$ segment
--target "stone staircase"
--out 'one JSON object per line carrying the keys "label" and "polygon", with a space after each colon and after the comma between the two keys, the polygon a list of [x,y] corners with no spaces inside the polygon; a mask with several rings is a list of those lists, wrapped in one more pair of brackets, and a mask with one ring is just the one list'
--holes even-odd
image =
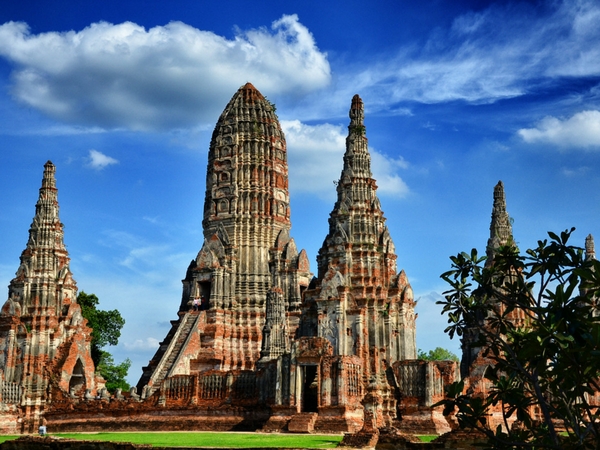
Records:
{"label": "stone staircase", "polygon": [[318,413],[300,413],[293,416],[288,424],[288,431],[296,433],[310,433],[314,432],[314,426],[318,417]]}
{"label": "stone staircase", "polygon": [[176,362],[185,343],[189,338],[190,332],[199,320],[202,313],[194,312],[188,312],[182,317],[173,337],[170,341],[161,358],[150,379],[152,385],[147,395],[150,396],[159,388],[163,380],[166,378]]}

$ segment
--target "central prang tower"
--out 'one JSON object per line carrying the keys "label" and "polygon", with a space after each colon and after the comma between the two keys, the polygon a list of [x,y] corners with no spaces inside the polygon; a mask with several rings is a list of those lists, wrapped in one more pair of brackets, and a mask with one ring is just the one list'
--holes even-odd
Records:
{"label": "central prang tower", "polygon": [[[139,381],[138,388],[149,387],[151,393],[166,379],[175,375],[187,375],[208,371],[253,370],[259,358],[268,361],[290,350],[290,339],[299,325],[301,296],[311,277],[306,251],[299,252],[289,233],[291,227],[289,201],[287,155],[285,139],[275,112],[275,107],[252,84],[247,83],[236,92],[219,118],[213,133],[209,150],[203,221],[204,243],[195,260],[189,265],[183,284],[183,293],[177,320]],[[193,311],[194,299],[200,299],[199,311]]]}
{"label": "central prang tower", "polygon": [[[213,297],[213,301],[230,308],[235,305],[254,307],[263,305],[266,293],[272,283],[269,265],[269,253],[280,233],[287,235],[291,227],[289,203],[287,154],[285,139],[273,106],[252,84],[246,83],[233,97],[223,112],[214,130],[209,151],[203,226],[205,239],[209,240],[216,234],[222,242],[231,274],[228,284],[226,297]],[[293,303],[300,303],[298,296],[293,299]]]}

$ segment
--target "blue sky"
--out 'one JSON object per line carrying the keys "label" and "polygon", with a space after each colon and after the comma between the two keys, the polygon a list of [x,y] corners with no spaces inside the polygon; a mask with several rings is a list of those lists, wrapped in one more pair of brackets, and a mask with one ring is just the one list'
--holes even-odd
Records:
{"label": "blue sky", "polygon": [[435,302],[446,288],[438,276],[449,268],[449,256],[475,247],[483,253],[489,234],[493,186],[503,179],[515,237],[522,249],[532,247],[549,232],[575,227],[574,244],[583,245],[586,234],[600,235],[600,4],[596,1],[395,1],[293,2],[113,1],[58,1],[3,2],[0,14],[0,188],[3,210],[0,220],[0,286],[7,286],[17,269],[34,211],[45,161],[56,163],[60,205],[72,270],[80,290],[97,294],[103,309],[119,308],[127,322],[119,345],[111,350],[118,362],[128,356],[133,362],[129,378],[134,383],[176,317],[185,270],[203,243],[201,226],[208,144],[218,116],[237,89],[249,80],[275,104],[288,142],[293,235],[299,247],[306,249],[316,271],[315,256],[324,238],[341,168],[351,97],[358,92],[366,105],[365,121],[379,195],[398,254],[398,268],[406,271],[418,299],[417,345],[425,351],[441,345],[459,354],[459,343],[444,336],[445,320]]}

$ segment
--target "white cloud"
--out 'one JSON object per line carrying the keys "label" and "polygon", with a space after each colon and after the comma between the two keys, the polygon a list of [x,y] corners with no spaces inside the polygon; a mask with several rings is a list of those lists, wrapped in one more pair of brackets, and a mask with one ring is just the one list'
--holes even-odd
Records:
{"label": "white cloud", "polygon": [[30,128],[23,130],[8,130],[6,134],[27,135],[57,136],[70,136],[75,135],[98,134],[107,132],[103,128],[97,127],[87,127],[67,125],[54,125],[44,128]]}
{"label": "white cloud", "polygon": [[[290,180],[290,189],[294,192],[304,192],[313,193],[329,199],[336,194],[334,182],[339,180],[343,165],[343,157],[347,132],[343,126],[330,124],[308,125],[297,120],[289,121],[282,120],[281,125],[285,133],[288,152]],[[394,159],[382,154],[371,148],[371,169],[379,187],[379,193],[405,196],[409,190],[406,184],[396,172],[400,169],[407,169],[408,165],[402,157]]]}
{"label": "white cloud", "polygon": [[575,114],[571,117],[567,119],[561,119],[550,116],[544,118],[533,128],[520,129],[518,132],[519,136],[526,142],[532,144],[537,143],[550,144],[565,148],[590,148],[600,149],[600,111],[594,110],[587,110]]}
{"label": "white cloud", "polygon": [[435,103],[461,100],[473,103],[487,103],[528,93],[538,84],[564,77],[600,75],[600,4],[595,0],[553,1],[543,7],[521,3],[495,4],[485,9],[456,17],[450,29],[433,31],[425,45],[407,45],[394,53],[374,54],[368,58],[347,58],[351,65],[343,65],[343,59],[337,60],[335,89],[324,95],[320,90],[328,85],[332,78],[327,54],[318,48],[314,37],[295,15],[284,15],[269,27],[239,31],[232,40],[179,22],[147,29],[129,21],[121,24],[95,23],[80,31],[32,34],[25,23],[10,22],[0,26],[0,54],[15,65],[12,92],[16,98],[56,119],[90,128],[169,129],[205,124],[212,126],[227,101],[239,86],[250,80],[262,92],[282,105],[291,97],[307,96],[303,102],[290,103],[282,113],[303,114],[301,120],[337,116],[348,99],[357,91],[369,101],[368,112],[383,111],[389,114],[412,115],[405,102]]}
{"label": "white cloud", "polygon": [[501,99],[521,96],[531,91],[537,84],[572,76],[600,76],[600,3],[594,0],[555,1],[543,8],[522,2],[518,4],[493,5],[479,12],[471,12],[456,18],[449,30],[435,30],[425,46],[406,46],[394,54],[374,55],[370,61],[362,60],[338,73],[339,79],[337,98],[350,98],[355,91],[368,99],[371,110],[387,111],[402,102],[411,101],[433,103],[461,100],[472,103],[489,103]]}
{"label": "white cloud", "polygon": [[562,174],[567,177],[579,177],[584,176],[588,173],[590,172],[591,168],[586,166],[582,166],[582,167],[571,168],[563,167],[561,170]]}
{"label": "white cloud", "polygon": [[104,230],[100,244],[110,249],[114,262],[120,266],[128,269],[125,273],[135,276],[153,284],[180,286],[179,276],[164,272],[164,264],[179,271],[185,271],[191,259],[195,254],[185,250],[181,252],[174,251],[169,244],[155,244],[140,236],[124,231]]}
{"label": "white cloud", "polygon": [[92,149],[89,152],[88,161],[88,165],[94,169],[101,170],[110,165],[117,164],[119,161],[96,150]]}
{"label": "white cloud", "polygon": [[378,193],[384,195],[395,195],[400,197],[404,197],[408,194],[409,190],[407,185],[397,173],[398,169],[408,169],[408,163],[401,157],[394,159],[371,149],[371,166],[374,178],[376,179],[378,187]]}
{"label": "white cloud", "polygon": [[345,137],[342,126],[329,124],[315,125],[307,125],[297,120],[289,121],[282,120],[281,125],[286,137],[288,155],[290,182],[290,188],[292,192],[309,192],[328,198],[335,194],[335,187],[333,182],[338,180],[341,172],[343,163],[342,159],[345,147]]}
{"label": "white cloud", "polygon": [[506,152],[510,150],[509,146],[501,142],[494,140],[485,140],[482,144],[483,149],[485,149],[485,151],[498,152]]}
{"label": "white cloud", "polygon": [[320,52],[309,30],[300,23],[296,15],[290,15],[273,22],[270,30],[263,28],[238,33],[233,40],[177,22],[148,29],[130,22],[115,25],[103,22],[92,24],[81,31],[55,32],[32,34],[26,23],[8,22],[0,27],[0,54],[16,65],[13,75],[13,95],[26,104],[54,118],[70,123],[107,128],[124,127],[137,130],[186,127],[205,121],[213,122],[234,91],[249,80],[264,93],[298,95],[326,86],[330,79],[330,69],[326,54]]}
{"label": "white cloud", "polygon": [[143,220],[155,225],[159,223],[159,217],[155,217],[145,216],[144,215]]}
{"label": "white cloud", "polygon": [[157,350],[159,346],[159,340],[153,337],[149,337],[144,339],[137,339],[132,342],[124,342],[123,345],[125,349],[129,351],[150,350]]}

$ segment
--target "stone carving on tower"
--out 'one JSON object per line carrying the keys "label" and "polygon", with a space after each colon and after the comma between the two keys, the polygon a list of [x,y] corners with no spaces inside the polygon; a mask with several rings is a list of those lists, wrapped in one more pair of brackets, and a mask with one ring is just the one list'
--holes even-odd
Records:
{"label": "stone carving on tower", "polygon": [[285,304],[281,289],[277,288],[273,288],[267,295],[266,308],[266,318],[265,325],[263,329],[263,337],[261,353],[261,360],[270,360],[275,359],[284,354],[289,353],[290,349],[289,343],[290,339],[287,329],[286,311]]}
{"label": "stone carving on tower", "polygon": [[[221,115],[213,132],[209,150],[203,223],[204,242],[195,260],[191,262],[183,283],[183,292],[177,320],[138,383],[138,390],[148,384],[154,391],[164,379],[173,376],[207,371],[254,370],[259,359],[266,361],[288,351],[288,334],[293,336],[298,326],[302,291],[308,286],[311,277],[308,258],[304,250],[299,251],[289,233],[291,226],[290,215],[286,142],[273,106],[252,84],[247,83],[236,92]],[[199,313],[191,311],[194,298],[202,299]]]}
{"label": "stone carving on tower", "polygon": [[0,312],[0,392],[13,394],[0,398],[0,403],[18,405],[22,410],[21,431],[37,431],[45,406],[49,403],[52,389],[57,388],[74,397],[83,396],[86,390],[95,391],[94,366],[90,352],[91,332],[77,302],[77,287],[69,267],[70,258],[63,240],[64,234],[63,225],[60,221],[54,165],[49,160],[44,166],[44,172],[33,221],[29,230],[29,238],[25,249],[21,254],[19,267],[8,288],[8,297]]}

